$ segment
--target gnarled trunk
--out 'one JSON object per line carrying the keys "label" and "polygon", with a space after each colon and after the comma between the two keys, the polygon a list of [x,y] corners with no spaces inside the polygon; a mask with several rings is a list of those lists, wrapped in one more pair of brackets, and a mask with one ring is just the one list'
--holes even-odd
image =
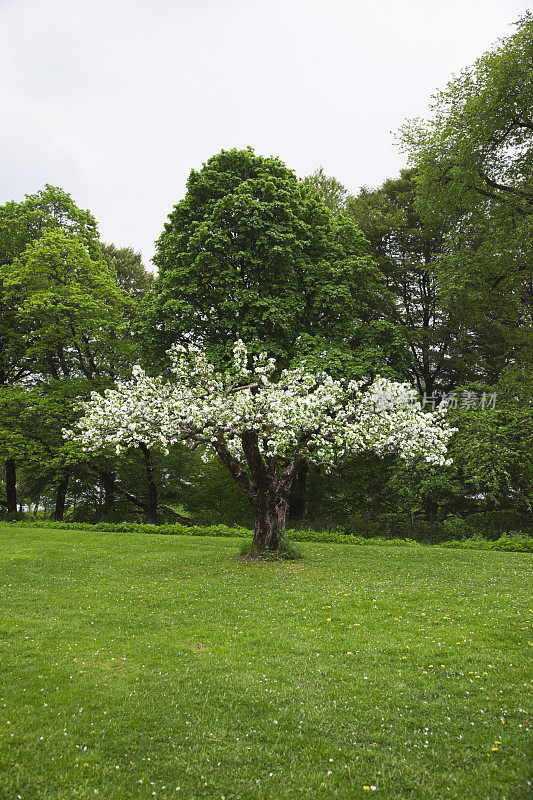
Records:
{"label": "gnarled trunk", "polygon": [[258,492],[255,498],[254,508],[255,514],[255,523],[253,543],[258,550],[262,550],[275,551],[279,549],[280,541],[284,536],[287,508],[287,501],[281,496],[274,496],[268,492]]}
{"label": "gnarled trunk", "polygon": [[214,447],[225,466],[254,509],[255,523],[253,545],[260,551],[277,551],[284,537],[287,509],[287,501],[295,474],[302,462],[302,457],[297,457],[281,471],[276,457],[263,458],[259,448],[258,435],[254,430],[243,431],[241,438],[244,454],[250,473],[246,473],[242,465],[231,452],[221,435],[215,440]]}

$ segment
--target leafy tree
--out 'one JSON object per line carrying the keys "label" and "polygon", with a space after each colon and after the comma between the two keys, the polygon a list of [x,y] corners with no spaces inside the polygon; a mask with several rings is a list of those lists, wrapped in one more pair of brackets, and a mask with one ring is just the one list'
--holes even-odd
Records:
{"label": "leafy tree", "polygon": [[484,498],[485,503],[484,510],[511,508],[521,511],[531,511],[533,507],[533,461],[531,457],[533,450],[533,360],[521,365],[511,365],[504,373],[498,382],[489,389],[489,393],[495,392],[496,406],[478,404],[474,409],[457,409],[453,414],[453,420],[458,429],[451,446],[455,465],[461,476],[463,484],[470,495]]}
{"label": "leafy tree", "polygon": [[29,244],[40,238],[46,231],[59,230],[84,244],[91,258],[98,258],[100,247],[96,221],[90,212],[79,209],[69,195],[60,188],[47,184],[44,189],[33,195],[26,195],[25,200],[19,203],[11,201],[0,207],[0,264],[10,265],[19,258]]}
{"label": "leafy tree", "polygon": [[135,300],[141,300],[147,293],[152,285],[154,277],[152,273],[148,272],[142,262],[142,255],[129,247],[117,247],[112,244],[101,244],[101,251],[104,259],[114,272],[116,283],[127,295]]}
{"label": "leafy tree", "polygon": [[62,435],[63,427],[73,424],[78,416],[74,408],[80,393],[86,389],[85,382],[64,378],[60,380],[51,380],[30,385],[8,386],[0,396],[0,441],[6,452],[11,453],[25,472],[46,476],[47,482],[52,483],[56,491],[54,519],[62,519],[70,474],[84,458],[83,450],[74,443],[66,441]]}
{"label": "leafy tree", "polygon": [[516,23],[516,32],[477,60],[473,66],[465,69],[437,94],[433,107],[434,117],[428,121],[414,120],[403,127],[401,139],[418,171],[420,208],[426,217],[441,222],[449,232],[447,239],[449,254],[442,262],[451,295],[459,287],[465,287],[477,297],[502,285],[511,290],[530,295],[533,231],[533,82],[530,77],[533,55],[533,16],[528,12]]}
{"label": "leafy tree", "polygon": [[[207,349],[211,357],[223,365],[230,359],[231,343],[240,337],[255,352],[265,348],[284,366],[304,359],[338,376],[364,376],[378,373],[396,375],[405,358],[405,344],[383,316],[384,292],[383,280],[368,256],[366,241],[350,220],[340,215],[334,217],[313,184],[300,181],[279,159],[259,157],[251,149],[223,151],[210,159],[199,171],[191,171],[185,198],[174,207],[157,245],[155,260],[160,272],[145,305],[143,327],[150,364],[156,354],[161,367],[167,350],[172,344],[194,343]],[[305,468],[302,464],[290,505],[295,518],[304,515],[299,488],[305,481]]]}
{"label": "leafy tree", "polygon": [[377,190],[362,189],[357,197],[349,196],[346,202],[346,213],[350,215],[369,241],[371,254],[386,279],[387,286],[395,298],[388,308],[391,322],[398,326],[409,347],[408,377],[417,382],[418,390],[432,396],[436,389],[448,390],[461,381],[468,369],[475,370],[475,365],[470,357],[473,339],[464,316],[458,312],[457,306],[448,301],[438,278],[438,264],[445,250],[446,229],[440,220],[424,221],[417,209],[417,179],[416,170],[402,170],[399,179],[388,180]]}
{"label": "leafy tree", "polygon": [[[158,241],[154,262],[160,270],[146,304],[144,328],[151,360],[155,353],[163,364],[166,350],[173,344],[194,344],[206,348],[216,361],[229,361],[233,342],[240,337],[254,350],[265,348],[285,365],[304,354],[317,356],[338,346],[337,355],[348,362],[361,358],[361,345],[367,343],[382,289],[381,277],[367,255],[364,238],[347,218],[334,219],[316,192],[301,182],[279,159],[259,157],[251,149],[223,151],[209,159],[201,170],[190,172],[185,198],[175,206]],[[369,361],[384,360],[377,346],[369,351]],[[346,367],[353,375],[356,367],[352,362]]]}
{"label": "leafy tree", "polygon": [[[28,195],[22,203],[9,202],[0,207],[0,386],[4,389],[27,379],[33,372],[33,361],[28,352],[28,344],[31,340],[31,329],[26,318],[21,318],[16,299],[6,288],[12,266],[25,250],[45,232],[64,230],[84,244],[91,255],[96,256],[98,245],[96,222],[89,212],[80,210],[63,190],[49,185],[35,195]],[[9,455],[7,451],[8,457],[5,461],[5,482],[6,504],[8,512],[15,512],[17,503],[16,488],[16,462],[14,454]]]}
{"label": "leafy tree", "polygon": [[47,230],[27,247],[6,273],[4,285],[16,301],[20,316],[31,332],[25,356],[31,359],[34,373],[50,374],[56,380],[61,374],[67,377],[81,375],[91,382],[101,375],[117,376],[117,356],[124,348],[120,327],[128,299],[118,288],[113,275],[102,260],[93,259],[84,243],[61,230]]}
{"label": "leafy tree", "polygon": [[[136,347],[131,332],[136,303],[150,281],[134,251],[101,246],[95,221],[90,213],[79,209],[64,191],[48,185],[43,191],[27,197],[22,203],[8,203],[0,209],[1,283],[0,301],[3,312],[0,324],[0,381],[4,386],[0,427],[0,444],[7,457],[5,469],[7,511],[16,509],[16,463],[23,465],[26,473],[36,474],[35,464],[40,463],[40,473],[56,485],[56,518],[63,514],[69,479],[84,470],[85,455],[73,460],[61,436],[61,429],[72,424],[75,399],[87,397],[91,389],[128,374]],[[150,452],[143,456],[146,473],[144,482],[151,498],[147,514],[155,519],[157,500]],[[117,273],[125,289],[117,283]]]}
{"label": "leafy tree", "polygon": [[222,373],[216,371],[203,352],[175,349],[171,352],[173,382],[147,376],[139,366],[134,369],[134,380],[102,395],[93,394],[79,423],[80,433],[73,437],[87,447],[97,449],[114,444],[117,451],[137,443],[166,446],[177,441],[187,441],[193,446],[206,445],[216,453],[253,508],[255,516],[254,543],[258,550],[277,550],[284,530],[288,495],[298,466],[304,459],[330,467],[352,454],[368,449],[383,454],[395,449],[406,459],[421,458],[431,463],[446,464],[446,445],[451,432],[439,411],[424,413],[406,384],[393,383],[385,379],[376,379],[367,392],[362,390],[362,382],[341,383],[324,373],[312,374],[301,368],[283,371],[278,381],[274,378],[277,368],[275,362],[264,353],[253,358],[251,368],[247,367],[249,354],[241,341],[234,346],[233,369]]}
{"label": "leafy tree", "polygon": [[326,175],[322,166],[321,166],[310,175],[305,177],[302,181],[303,185],[309,187],[318,193],[324,203],[330,210],[335,215],[344,213],[347,191],[345,187],[335,178]]}

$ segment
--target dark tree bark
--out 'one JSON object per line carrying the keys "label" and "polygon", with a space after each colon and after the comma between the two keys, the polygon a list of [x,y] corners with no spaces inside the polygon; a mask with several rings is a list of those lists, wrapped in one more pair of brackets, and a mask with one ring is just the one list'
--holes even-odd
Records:
{"label": "dark tree bark", "polygon": [[296,475],[303,462],[302,457],[296,456],[282,471],[276,456],[266,459],[261,455],[257,433],[253,431],[245,431],[241,437],[243,451],[250,474],[249,476],[239,462],[232,454],[222,435],[212,444],[222,462],[250,503],[254,510],[255,521],[253,542],[258,551],[278,551],[284,536],[289,494]]}
{"label": "dark tree bark", "polygon": [[271,492],[258,492],[255,499],[255,516],[254,537],[253,541],[256,548],[261,551],[275,551],[279,549],[281,539],[285,530],[287,506],[287,501],[282,496],[270,493]]}
{"label": "dark tree bark", "polygon": [[5,483],[7,506],[7,513],[16,513],[17,509],[16,475],[16,467],[14,459],[10,458],[5,461]]}
{"label": "dark tree bark", "polygon": [[54,521],[62,521],[64,516],[66,497],[69,481],[69,472],[64,472],[61,476],[57,489],[54,517]]}
{"label": "dark tree bark", "polygon": [[116,483],[114,474],[110,473],[103,473],[102,479],[104,490],[103,515],[106,516],[112,509],[115,502],[116,492]]}
{"label": "dark tree bark", "polygon": [[148,520],[151,524],[158,524],[158,495],[157,486],[155,480],[155,471],[151,453],[146,444],[142,443],[139,446],[143,454],[145,465],[147,478],[148,500],[146,508],[146,512]]}

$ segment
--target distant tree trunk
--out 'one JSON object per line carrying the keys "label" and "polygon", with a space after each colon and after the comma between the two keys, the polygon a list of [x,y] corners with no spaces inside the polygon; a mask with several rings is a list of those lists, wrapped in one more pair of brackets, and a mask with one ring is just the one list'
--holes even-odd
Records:
{"label": "distant tree trunk", "polygon": [[66,496],[69,480],[69,472],[64,472],[61,476],[57,489],[54,517],[54,521],[62,521],[64,516]]}
{"label": "distant tree trunk", "polygon": [[308,469],[307,461],[303,461],[296,473],[294,481],[292,485],[289,500],[289,518],[291,522],[297,523],[304,522],[306,517],[306,492]]}
{"label": "distant tree trunk", "polygon": [[142,443],[139,445],[144,457],[147,478],[148,496],[148,500],[146,508],[146,513],[148,520],[151,524],[158,524],[158,494],[155,479],[155,473],[152,456],[150,451],[146,444]]}
{"label": "distant tree trunk", "polygon": [[5,461],[5,483],[7,506],[7,513],[16,513],[17,509],[16,475],[16,467],[14,459],[10,458]]}
{"label": "distant tree trunk", "polygon": [[429,533],[430,541],[433,541],[434,537],[434,522],[438,512],[438,503],[430,497],[426,497],[424,500],[424,517],[427,522],[429,522]]}
{"label": "distant tree trunk", "polygon": [[103,513],[104,517],[108,515],[112,509],[115,502],[116,490],[114,473],[106,473],[103,477],[104,494]]}

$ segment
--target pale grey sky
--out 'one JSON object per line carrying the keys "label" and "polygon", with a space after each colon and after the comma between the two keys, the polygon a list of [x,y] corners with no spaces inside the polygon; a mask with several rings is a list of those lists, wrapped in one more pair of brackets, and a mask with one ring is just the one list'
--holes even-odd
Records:
{"label": "pale grey sky", "polygon": [[188,173],[222,148],[253,146],[258,154],[279,156],[301,177],[322,166],[355,193],[363,185],[373,187],[398,174],[406,159],[394,144],[393,134],[407,117],[427,115],[431,94],[490,47],[497,38],[513,33],[512,25],[530,3],[511,0],[297,0],[53,0],[0,0],[0,147],[0,203],[32,193],[49,183],[63,187],[81,207],[90,209],[97,218],[103,240],[142,251],[147,266],[168,213],[184,193]]}

